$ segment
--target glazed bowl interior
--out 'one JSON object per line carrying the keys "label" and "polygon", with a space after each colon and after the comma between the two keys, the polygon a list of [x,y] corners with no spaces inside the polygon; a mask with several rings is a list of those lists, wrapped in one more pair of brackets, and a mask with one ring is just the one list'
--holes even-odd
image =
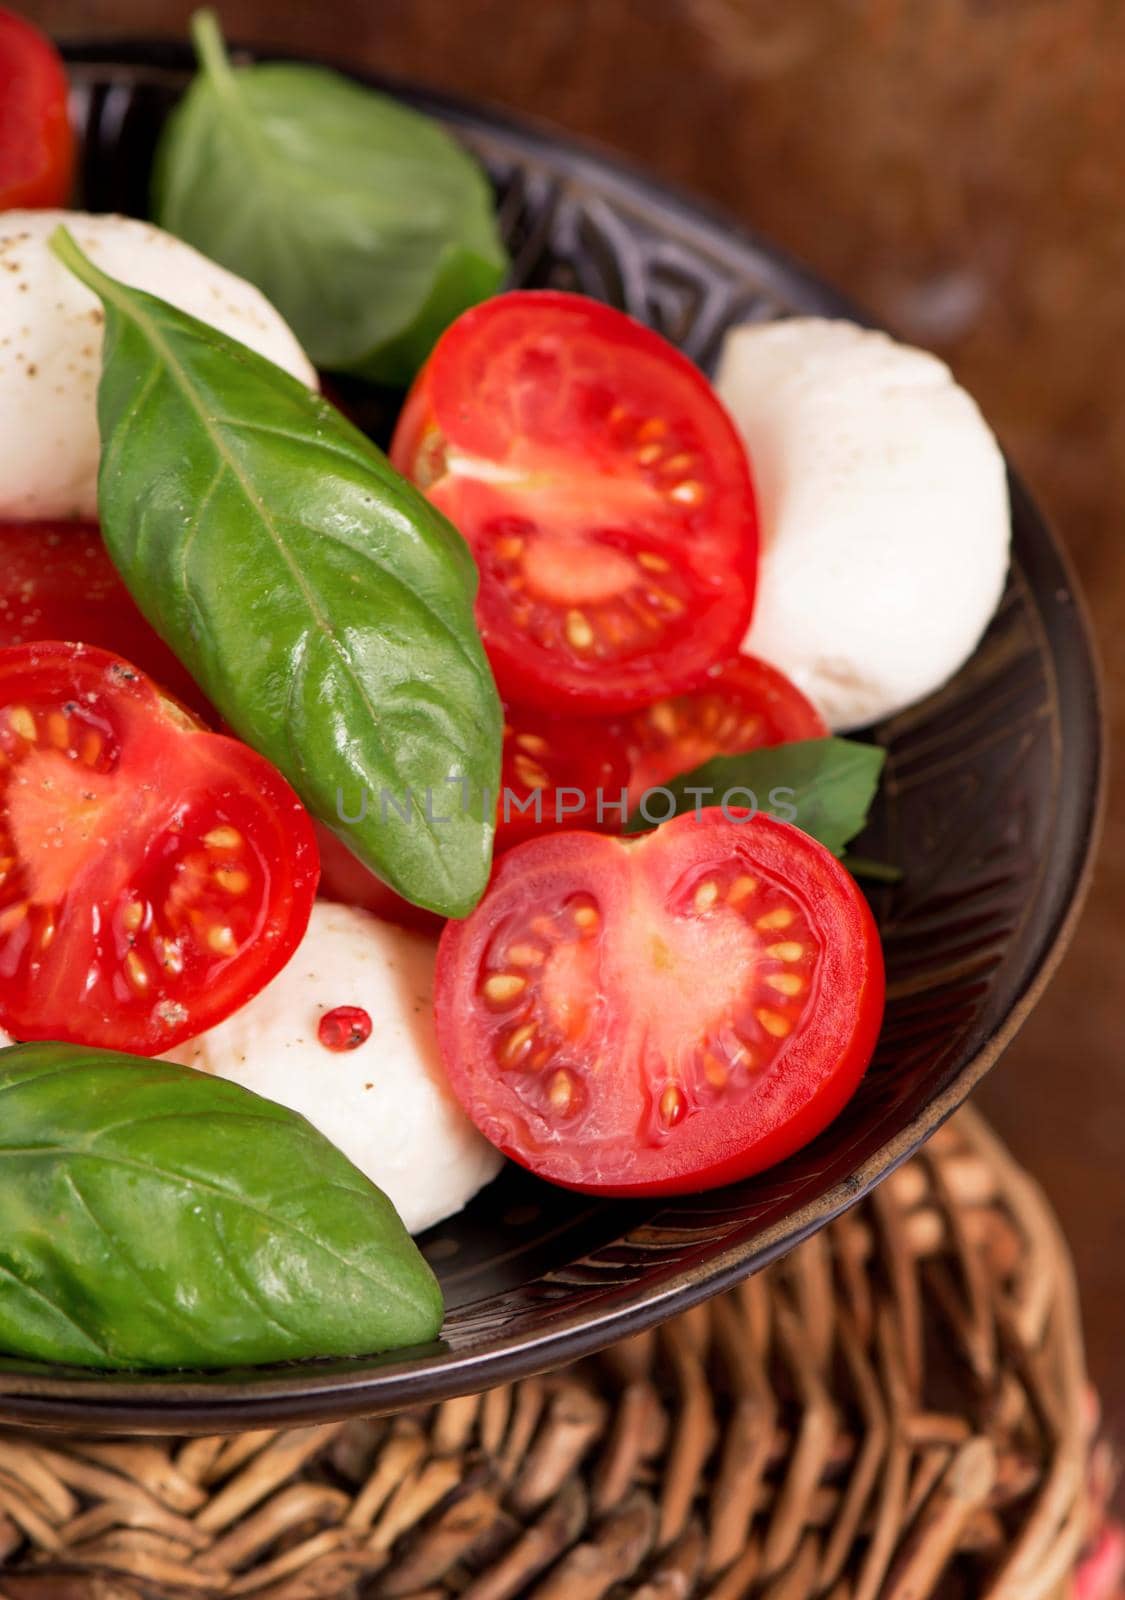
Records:
{"label": "glazed bowl interior", "polygon": [[[664,1204],[598,1202],[552,1188],[511,1167],[460,1215],[423,1236],[421,1246],[443,1283],[449,1309],[441,1344],[386,1358],[213,1373],[131,1377],[0,1362],[0,1420],[91,1430],[190,1432],[394,1409],[487,1387],[574,1357],[666,1317],[758,1268],[840,1213],[924,1140],[993,1063],[1028,1012],[1062,948],[1087,872],[1100,788],[1100,727],[1091,648],[1070,572],[1046,525],[1019,482],[1012,481],[1013,565],[1002,607],[972,660],[945,690],[866,734],[888,752],[882,795],[859,851],[902,868],[902,881],[871,893],[888,960],[888,1009],[876,1060],[852,1103],[824,1136],[784,1165],[736,1187]],[[851,315],[841,298],[744,231],[596,154],[493,114],[398,85],[391,90],[438,117],[482,158],[494,180],[516,284],[574,288],[623,308],[658,329],[709,370],[730,324],[797,313]],[[75,109],[86,139],[82,179],[86,207],[145,214],[153,138],[189,76],[189,53],[177,44],[72,45]],[[398,397],[348,389],[375,436],[385,439]]]}

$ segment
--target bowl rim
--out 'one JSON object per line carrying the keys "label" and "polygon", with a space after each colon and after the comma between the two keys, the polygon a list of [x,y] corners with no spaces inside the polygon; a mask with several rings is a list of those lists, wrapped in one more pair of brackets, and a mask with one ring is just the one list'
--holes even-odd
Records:
{"label": "bowl rim", "polygon": [[[1021,568],[1039,605],[1052,590],[1066,638],[1048,656],[1056,677],[1060,721],[1071,729],[1070,763],[1059,789],[1059,811],[1069,813],[1067,870],[1051,916],[1019,970],[1011,1006],[952,1080],[895,1135],[833,1188],[754,1236],[723,1247],[711,1258],[705,1274],[689,1263],[668,1270],[660,1284],[614,1290],[597,1312],[588,1303],[531,1332],[490,1338],[487,1347],[435,1352],[419,1367],[417,1351],[375,1359],[364,1371],[335,1372],[313,1363],[213,1374],[92,1373],[84,1377],[15,1370],[0,1362],[0,1423],[21,1428],[134,1433],[197,1433],[315,1422],[395,1411],[508,1383],[582,1357],[684,1311],[758,1270],[845,1211],[889,1175],[957,1109],[1006,1049],[1044,992],[1074,935],[1091,879],[1106,800],[1105,730],[1101,671],[1087,609],[1069,555],[1018,476],[1008,469],[1014,519],[1036,529],[1030,552],[1044,571],[1032,582],[1024,553]],[[232,44],[236,57],[317,62],[403,99],[453,125],[513,135],[572,174],[652,205],[695,238],[735,239],[758,258],[763,280],[775,279],[789,298],[795,285],[827,314],[880,325],[824,281],[719,207],[644,171],[639,165],[544,123],[402,78],[343,66],[329,58]],[[192,52],[184,40],[111,37],[64,39],[60,45],[70,67],[164,69],[178,75],[192,65]]]}

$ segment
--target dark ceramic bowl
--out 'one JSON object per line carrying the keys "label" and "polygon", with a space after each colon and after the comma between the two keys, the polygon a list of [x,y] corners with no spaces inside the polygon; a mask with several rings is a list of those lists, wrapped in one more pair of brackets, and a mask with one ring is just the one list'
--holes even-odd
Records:
{"label": "dark ceramic bowl", "polygon": [[[837,1215],[893,1169],[951,1113],[999,1056],[1033,1006],[1063,949],[1085,887],[1100,794],[1100,729],[1096,673],[1081,605],[1063,555],[1023,487],[1013,482],[1014,562],[1003,605],[974,658],[947,689],[870,733],[888,752],[885,783],[862,853],[903,867],[902,884],[873,893],[888,962],[888,1009],[877,1058],[852,1103],[821,1139],[782,1166],[740,1186],[666,1204],[600,1203],[550,1187],[511,1167],[459,1217],[431,1231],[421,1243],[444,1285],[449,1311],[441,1344],[388,1358],[136,1378],[0,1362],[0,1420],[93,1430],[190,1432],[384,1411],[487,1387],[577,1356],[678,1312],[762,1266]],[[492,113],[394,85],[401,97],[440,118],[484,160],[495,181],[517,284],[570,286],[624,308],[664,333],[707,369],[731,323],[795,313],[853,314],[838,296],[739,227],[595,154]],[[84,198],[89,209],[145,212],[148,168],[157,128],[186,81],[189,53],[175,44],[113,44],[70,48],[78,118],[85,133]],[[368,419],[377,433],[390,421],[389,402],[374,397]]]}

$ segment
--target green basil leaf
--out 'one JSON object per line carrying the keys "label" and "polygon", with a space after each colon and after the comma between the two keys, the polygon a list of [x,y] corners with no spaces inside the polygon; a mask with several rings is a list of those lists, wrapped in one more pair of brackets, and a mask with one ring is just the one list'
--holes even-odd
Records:
{"label": "green basil leaf", "polygon": [[886,754],[878,747],[830,737],[757,749],[747,753],[718,756],[651,793],[644,812],[636,811],[630,818],[625,832],[639,833],[678,813],[721,804],[759,810],[801,827],[839,857],[850,840],[863,829],[875,795]]}
{"label": "green basil leaf", "polygon": [[441,1291],[387,1198],[302,1117],[221,1078],[168,1063],[67,1045],[34,1043],[0,1051],[0,1350],[24,1357],[102,1368],[217,1367],[311,1357],[371,1354],[435,1339],[443,1321]]}
{"label": "green basil leaf", "polygon": [[366,438],[320,397],[242,345],[161,301],[101,274],[61,229],[52,241],[57,254],[104,302],[106,333],[98,404],[102,449],[98,507],[109,553],[146,615],[237,733],[276,764],[314,814],[335,828],[358,857],[406,898],[446,916],[465,916],[483,892],[489,873],[501,740],[500,706],[472,615],[477,573],[464,541]]}
{"label": "green basil leaf", "polygon": [[855,878],[890,885],[902,882],[904,877],[903,870],[892,864],[853,854],[849,851],[843,857],[843,864]]}
{"label": "green basil leaf", "polygon": [[431,119],[322,67],[279,63],[231,68],[214,15],[201,11],[192,24],[201,70],[164,130],[157,151],[153,187],[154,215],[159,224],[258,286],[284,315],[317,365],[396,385],[408,383],[444,328],[462,311],[498,290],[508,263],[496,229],[490,186],[476,162]]}

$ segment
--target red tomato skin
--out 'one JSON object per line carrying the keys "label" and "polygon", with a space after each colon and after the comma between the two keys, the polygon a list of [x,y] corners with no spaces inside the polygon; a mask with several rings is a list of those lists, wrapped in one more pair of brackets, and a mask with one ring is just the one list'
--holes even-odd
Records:
{"label": "red tomato skin", "polygon": [[145,619],[111,561],[96,524],[66,521],[0,522],[0,648],[37,641],[65,639],[110,651],[133,663],[207,723],[217,723],[217,715],[183,665]]}
{"label": "red tomato skin", "polygon": [[67,111],[68,84],[63,61],[48,38],[17,13],[0,7],[0,210],[63,207],[71,191],[75,161],[75,142]]}
{"label": "red tomato skin", "polygon": [[[157,1056],[220,1022],[259,992],[287,964],[304,934],[316,893],[319,865],[311,820],[295,793],[264,757],[233,738],[210,732],[138,670],[112,653],[69,642],[47,641],[0,649],[0,830],[16,861],[0,885],[0,1026],[19,1042],[46,1039]],[[25,800],[22,824],[16,828],[12,808],[25,758],[61,762],[53,752],[49,717],[60,710],[95,734],[107,754],[103,762],[81,755],[51,769],[51,784],[64,790],[91,785],[104,806],[94,823],[75,822],[63,799],[52,813],[68,880],[48,896],[36,890],[36,875],[46,871],[58,885],[48,838],[35,832],[36,802]],[[203,918],[198,945],[163,977],[147,930],[173,932],[153,916],[162,896],[180,899],[182,929],[197,906]],[[125,951],[135,949],[147,962],[146,992],[134,1004],[123,975]],[[12,705],[39,722],[39,738],[25,757],[14,745]],[[202,950],[207,931],[239,919],[248,934],[235,948]],[[152,890],[151,916],[135,939],[122,936],[138,924],[121,922],[121,907]],[[54,933],[27,970],[28,950],[21,929],[46,914]],[[211,857],[200,853],[212,826],[229,831],[237,824],[233,846],[216,840]],[[156,1013],[165,1000],[184,1013],[171,1023]],[[23,899],[23,920],[4,925]],[[20,833],[36,859],[19,854]],[[185,969],[195,990],[177,986]],[[77,973],[89,975],[79,995]]]}
{"label": "red tomato skin", "polygon": [[382,920],[407,929],[436,937],[444,926],[445,919],[430,911],[407,901],[376,876],[355,857],[343,841],[324,824],[316,820],[314,826],[321,864],[320,898],[368,911]]}
{"label": "red tomato skin", "polygon": [[[758,658],[741,654],[712,666],[698,685],[684,696],[668,698],[634,713],[624,724],[621,735],[630,763],[630,803],[634,807],[647,790],[663,785],[719,754],[733,754],[768,746],[825,737],[829,731],[819,712],[795,685],[776,668]],[[678,736],[667,737],[660,729],[661,711],[682,727]],[[719,713],[711,730],[702,725],[702,714],[711,709]],[[736,724],[728,733],[723,730],[725,717]],[[752,721],[753,733],[745,732]]]}
{"label": "red tomato skin", "polygon": [[[511,1160],[563,1188],[602,1197],[636,1198],[696,1193],[742,1181],[786,1159],[821,1133],[840,1113],[856,1091],[873,1054],[881,1028],[885,996],[885,977],[880,937],[869,906],[851,876],[825,848],[796,828],[761,814],[740,822],[728,821],[717,808],[684,814],[639,840],[613,840],[597,834],[568,833],[519,846],[503,859],[482,902],[466,920],[448,923],[439,945],[435,982],[435,1015],[439,1044],[450,1085],[470,1119]],[[497,1137],[503,1121],[489,1106],[490,1079],[499,1069],[486,1061],[477,1074],[481,1032],[473,997],[473,976],[480,971],[488,946],[511,906],[532,901],[536,884],[572,889],[578,884],[605,886],[615,875],[614,854],[659,837],[688,849],[675,857],[675,872],[681,876],[694,860],[710,860],[706,835],[720,818],[735,840],[754,840],[750,866],[782,872],[793,870],[795,850],[802,863],[799,881],[811,905],[838,918],[840,943],[829,947],[828,987],[847,996],[848,1031],[838,1031],[833,1017],[793,1038],[786,1048],[785,1077],[804,1097],[794,1112],[774,1125],[748,1131],[734,1113],[714,1120],[706,1153],[686,1170],[651,1171],[628,1181],[602,1176],[561,1175],[509,1137]],[[619,1062],[622,1073],[638,1070],[632,1061]]]}
{"label": "red tomato skin", "polygon": [[[553,290],[523,290],[503,294],[465,312],[442,336],[408,395],[391,443],[390,458],[398,470],[415,481],[464,534],[482,572],[476,617],[502,696],[513,704],[577,717],[625,712],[693,687],[715,661],[736,653],[752,617],[758,553],[757,513],[749,464],[737,432],[703,374],[676,348],[633,318],[587,297]],[[660,549],[674,552],[692,596],[685,613],[665,619],[650,648],[620,662],[593,660],[576,668],[559,650],[542,646],[512,625],[510,607],[494,574],[489,542],[475,536],[470,522],[486,523],[504,510],[504,487],[448,476],[434,458],[434,440],[448,441],[464,454],[503,460],[509,445],[502,408],[479,399],[488,382],[490,355],[504,344],[503,320],[561,320],[603,350],[611,370],[629,372],[632,363],[661,368],[678,399],[692,406],[714,468],[715,492],[705,512],[680,508],[678,534],[672,539],[673,520],[662,512]],[[606,474],[604,481],[623,481],[619,453],[599,436],[595,418],[580,441],[560,430],[546,442],[555,468],[571,453]],[[513,448],[534,465],[539,442],[533,438],[522,452],[518,435]]]}

